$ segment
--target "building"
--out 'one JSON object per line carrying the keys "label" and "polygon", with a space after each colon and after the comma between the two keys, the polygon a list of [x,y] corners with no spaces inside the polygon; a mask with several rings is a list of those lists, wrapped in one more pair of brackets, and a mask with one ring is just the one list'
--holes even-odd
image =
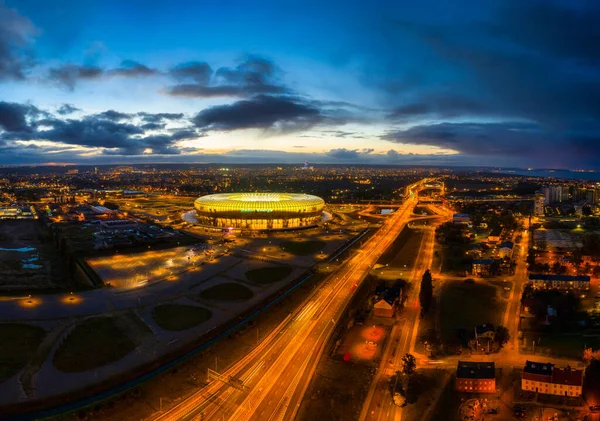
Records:
{"label": "building", "polygon": [[465,225],[470,223],[470,215],[468,214],[454,214],[453,217],[453,224],[463,224]]}
{"label": "building", "polygon": [[124,220],[108,220],[100,222],[100,226],[105,229],[118,230],[123,230],[136,229],[140,226],[138,223],[132,220],[122,219]]}
{"label": "building", "polygon": [[472,276],[478,276],[483,277],[490,276],[492,272],[492,267],[494,263],[494,259],[474,259],[472,263]]}
{"label": "building", "polygon": [[581,396],[582,392],[584,374],[583,370],[572,369],[571,367],[557,368],[551,363],[542,363],[526,361],[523,371],[521,388],[522,390],[545,394],[575,397]]}
{"label": "building", "polygon": [[383,298],[381,298],[374,304],[373,309],[373,317],[381,317],[392,318],[394,313],[394,305]]}
{"label": "building", "polygon": [[498,245],[498,254],[500,258],[507,258],[511,259],[512,257],[513,249],[514,245],[512,242],[508,241]]}
{"label": "building", "polygon": [[559,203],[568,200],[568,187],[562,186],[549,186],[544,188],[545,204]]}
{"label": "building", "polygon": [[32,206],[28,206],[24,205],[23,206],[17,205],[12,205],[10,206],[0,207],[0,219],[37,219],[37,214]]}
{"label": "building", "polygon": [[373,315],[376,317],[392,317],[401,299],[402,291],[400,287],[390,287],[381,285],[377,287],[375,292],[376,296],[376,300],[374,306]]}
{"label": "building", "polygon": [[544,209],[545,201],[545,197],[544,193],[539,192],[535,194],[534,205],[534,215],[537,216],[544,216],[545,212]]}
{"label": "building", "polygon": [[494,362],[471,362],[459,361],[457,367],[456,380],[455,389],[460,392],[481,393],[495,393],[495,366]]}
{"label": "building", "polygon": [[535,274],[530,272],[529,279],[532,283],[533,287],[537,289],[570,289],[589,290],[590,286],[590,276],[584,275],[575,276],[565,275]]}
{"label": "building", "polygon": [[280,193],[228,193],[208,195],[198,198],[194,203],[198,219],[200,224],[213,227],[239,229],[258,230],[268,230],[302,228],[316,225],[321,219],[325,203],[320,197],[304,194]]}
{"label": "building", "polygon": [[500,240],[503,232],[503,228],[501,227],[500,227],[493,228],[488,237],[488,242],[491,243],[498,243]]}
{"label": "building", "polygon": [[469,347],[477,351],[484,352],[489,352],[493,347],[493,343],[495,339],[495,328],[493,324],[489,323],[484,323],[486,324],[479,325],[474,328],[474,338],[469,341]]}

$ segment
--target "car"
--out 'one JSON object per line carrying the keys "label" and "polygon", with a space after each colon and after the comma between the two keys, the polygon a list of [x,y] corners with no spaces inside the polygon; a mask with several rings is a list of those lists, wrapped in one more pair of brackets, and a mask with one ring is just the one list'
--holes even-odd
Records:
{"label": "car", "polygon": [[372,341],[366,341],[367,344],[371,346],[377,346],[377,343],[376,343]]}
{"label": "car", "polygon": [[523,412],[527,410],[523,407],[524,406],[519,405],[515,405],[513,408],[513,411],[518,412]]}
{"label": "car", "polygon": [[486,412],[486,413],[491,414],[498,414],[498,409],[494,408],[489,408]]}
{"label": "car", "polygon": [[596,412],[600,411],[600,405],[593,405],[589,407],[590,411],[592,412]]}

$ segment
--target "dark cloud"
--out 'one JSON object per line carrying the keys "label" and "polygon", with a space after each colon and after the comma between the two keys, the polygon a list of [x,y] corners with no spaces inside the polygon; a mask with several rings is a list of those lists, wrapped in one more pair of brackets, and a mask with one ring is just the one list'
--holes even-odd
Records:
{"label": "dark cloud", "polygon": [[170,135],[152,135],[134,139],[129,141],[128,144],[112,150],[105,150],[104,153],[108,155],[143,155],[149,149],[151,149],[151,154],[156,155],[177,155],[181,153],[181,149],[174,145],[177,141],[196,138],[200,136],[193,130],[180,130]]}
{"label": "dark cloud", "polygon": [[48,80],[59,84],[68,88],[69,90],[73,90],[79,80],[89,80],[98,79],[103,76],[104,72],[101,68],[93,66],[82,66],[74,64],[67,64],[59,67],[51,68],[48,75]]}
{"label": "dark cloud", "polygon": [[444,123],[414,126],[408,129],[390,132],[381,137],[384,139],[406,144],[429,145],[475,155],[488,155],[492,154],[511,155],[534,152],[539,146],[538,142],[547,134],[541,131],[538,125],[517,122],[515,123]]}
{"label": "dark cloud", "polygon": [[202,62],[186,62],[188,63],[183,63],[175,67],[170,70],[170,75],[179,80],[186,81],[191,81],[204,86],[209,84],[213,71],[209,64]]}
{"label": "dark cloud", "polygon": [[163,123],[147,123],[140,126],[143,130],[157,130],[164,129],[166,125]]}
{"label": "dark cloud", "polygon": [[147,66],[132,60],[126,60],[121,63],[120,67],[107,71],[107,74],[112,76],[131,77],[149,76],[159,74],[161,73],[158,70],[150,68]]}
{"label": "dark cloud", "polygon": [[43,130],[39,130],[27,136],[20,134],[14,137],[24,140],[46,140],[75,145],[90,147],[117,148],[129,146],[133,139],[133,135],[141,135],[145,132],[142,129],[131,124],[120,123],[106,119],[93,116],[88,116],[79,120],[69,119],[65,120],[53,119],[39,120],[38,125],[49,128]]}
{"label": "dark cloud", "polygon": [[70,90],[74,90],[79,80],[92,80],[99,79],[105,76],[128,77],[140,77],[152,75],[161,73],[159,71],[150,68],[142,64],[129,60],[124,60],[119,68],[105,70],[96,66],[92,66],[72,64],[68,64],[49,69],[48,80],[59,84],[66,87]]}
{"label": "dark cloud", "polygon": [[38,115],[42,112],[34,106],[26,104],[9,103],[9,102],[0,101],[0,129],[7,132],[31,132],[32,128],[30,122],[28,121],[29,117],[33,117]]}
{"label": "dark cloud", "polygon": [[82,111],[80,109],[73,106],[65,103],[58,108],[56,112],[61,115],[66,115],[71,114],[78,111]]}
{"label": "dark cloud", "polygon": [[298,98],[290,97],[278,97],[261,95],[247,100],[241,100],[232,104],[210,107],[199,112],[192,120],[198,128],[206,130],[220,130],[227,131],[252,128],[265,129],[273,129],[279,131],[296,131],[310,128],[324,120],[324,116],[318,108],[307,104]]}
{"label": "dark cloud", "polygon": [[36,32],[35,28],[31,21],[21,15],[14,9],[9,8],[0,1],[0,80],[17,79],[25,79],[25,73],[34,63],[31,51],[27,49]]}
{"label": "dark cloud", "polygon": [[[468,24],[460,23],[443,25],[419,24],[412,22],[395,22],[401,36],[409,35],[425,44],[421,50],[436,54],[436,60],[430,64],[430,68],[443,68],[451,82],[450,101],[440,104],[440,93],[448,94],[448,86],[440,86],[440,74],[432,74],[417,91],[410,91],[411,101],[400,95],[399,115],[414,113],[436,114],[441,111],[443,117],[477,118],[495,113],[497,117],[509,117],[536,121],[550,129],[563,130],[576,128],[585,121],[600,121],[600,73],[595,63],[600,63],[600,49],[595,47],[600,39],[600,26],[596,23],[600,17],[600,4],[588,2],[514,2],[504,2],[486,19]],[[432,103],[428,100],[432,90],[434,94]]]}
{"label": "dark cloud", "polygon": [[281,94],[290,93],[290,90],[279,82],[279,70],[272,61],[256,56],[252,56],[234,68],[224,67],[217,70],[211,80],[212,69],[205,63],[186,63],[175,68],[171,71],[172,75],[181,80],[189,82],[169,87],[167,91],[168,95],[205,98],[218,97],[247,97],[260,94]]}
{"label": "dark cloud", "polygon": [[419,98],[396,107],[388,114],[388,118],[400,121],[414,121],[417,119],[426,117],[431,118],[451,118],[463,116],[476,116],[493,115],[493,110],[491,110],[489,104],[459,94],[439,92],[434,94],[425,95]]}
{"label": "dark cloud", "polygon": [[354,150],[343,148],[339,148],[337,149],[332,149],[328,151],[326,155],[332,158],[343,160],[356,160],[362,157],[363,154],[359,151],[355,149]]}
{"label": "dark cloud", "polygon": [[598,26],[600,19],[600,3],[594,0],[579,2],[548,2],[544,1],[532,2],[515,2],[502,9],[497,25],[490,25],[490,33],[509,40],[530,50],[553,56],[585,66],[600,66],[600,30]]}
{"label": "dark cloud", "polygon": [[[56,143],[53,151],[75,151],[74,147],[102,148],[105,155],[139,155],[147,153],[155,154],[179,154],[180,150],[175,143],[183,140],[197,138],[201,136],[194,128],[174,129],[166,134],[146,135],[147,130],[163,130],[166,124],[153,122],[138,126],[129,122],[135,115],[110,110],[86,116],[80,119],[59,119],[31,105],[0,102],[0,144],[8,147],[6,142],[44,140]],[[151,114],[145,113],[140,117],[157,121],[179,119],[183,114]]]}
{"label": "dark cloud", "polygon": [[131,114],[124,113],[113,110],[108,110],[94,115],[94,117],[119,122],[119,121],[128,120],[132,118]]}
{"label": "dark cloud", "polygon": [[160,123],[166,120],[179,120],[183,119],[184,115],[183,113],[154,113],[140,112],[136,114],[143,119],[143,121],[147,123]]}

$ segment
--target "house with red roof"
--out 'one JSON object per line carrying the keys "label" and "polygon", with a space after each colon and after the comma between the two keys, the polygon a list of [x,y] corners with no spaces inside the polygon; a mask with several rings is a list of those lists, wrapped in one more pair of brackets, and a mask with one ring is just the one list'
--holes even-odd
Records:
{"label": "house with red roof", "polygon": [[575,397],[581,396],[583,387],[584,371],[568,367],[556,367],[551,363],[542,363],[530,361],[526,361],[523,371],[521,388],[522,390],[545,394]]}

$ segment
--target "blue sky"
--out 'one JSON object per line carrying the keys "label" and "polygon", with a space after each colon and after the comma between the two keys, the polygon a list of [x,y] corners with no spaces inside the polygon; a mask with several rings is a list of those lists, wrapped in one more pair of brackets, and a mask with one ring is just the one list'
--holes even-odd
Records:
{"label": "blue sky", "polygon": [[0,0],[0,164],[148,162],[294,162],[510,166],[600,169],[600,28],[600,7],[596,1],[376,1],[372,2],[326,1],[66,1]]}

